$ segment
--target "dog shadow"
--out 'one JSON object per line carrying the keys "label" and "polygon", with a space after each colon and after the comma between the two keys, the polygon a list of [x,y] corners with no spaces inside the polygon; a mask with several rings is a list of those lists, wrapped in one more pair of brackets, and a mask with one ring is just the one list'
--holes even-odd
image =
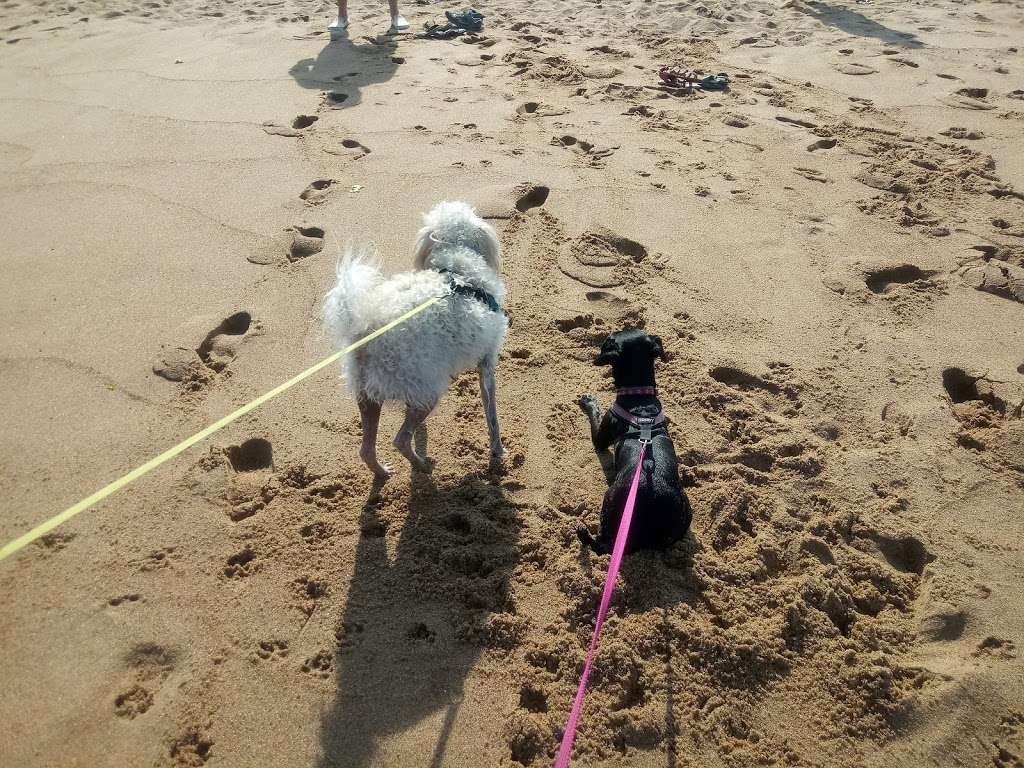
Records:
{"label": "dog shadow", "polygon": [[289,73],[300,86],[307,89],[330,91],[330,104],[336,108],[347,108],[361,103],[361,92],[366,86],[389,81],[399,67],[395,55],[397,44],[391,36],[380,36],[376,38],[368,38],[365,44],[356,43],[347,38],[332,41],[322,49],[315,58],[304,58],[297,62],[289,69]]}
{"label": "dog shadow", "polygon": [[[414,729],[436,733],[433,753],[416,757],[416,765],[442,766],[449,739],[456,724],[465,681],[484,648],[476,640],[489,615],[507,609],[509,581],[517,559],[520,522],[517,509],[487,475],[469,474],[456,482],[434,480],[433,475],[413,474],[406,517],[396,541],[387,535],[387,521],[393,510],[380,501],[380,488],[375,484],[361,513],[361,533],[345,611],[336,632],[338,643],[335,654],[336,698],[322,718],[320,768],[356,768],[380,761],[374,757],[388,737]],[[426,432],[416,433],[416,449],[425,454]]]}

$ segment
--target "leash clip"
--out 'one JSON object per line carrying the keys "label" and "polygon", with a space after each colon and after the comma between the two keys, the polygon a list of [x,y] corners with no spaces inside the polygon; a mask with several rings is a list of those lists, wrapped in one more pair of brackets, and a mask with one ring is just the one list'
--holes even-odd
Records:
{"label": "leash clip", "polygon": [[652,432],[655,425],[655,418],[637,418],[636,421],[640,434],[638,439],[641,444],[650,445],[652,442]]}

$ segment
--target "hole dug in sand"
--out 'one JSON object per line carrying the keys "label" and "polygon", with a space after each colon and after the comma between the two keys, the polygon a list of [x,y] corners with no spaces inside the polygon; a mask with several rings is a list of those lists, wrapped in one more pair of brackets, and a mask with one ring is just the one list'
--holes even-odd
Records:
{"label": "hole dug in sand", "polygon": [[249,472],[264,469],[273,469],[273,456],[271,443],[264,438],[252,438],[239,445],[229,447],[226,452],[227,456],[232,468],[237,472]]}

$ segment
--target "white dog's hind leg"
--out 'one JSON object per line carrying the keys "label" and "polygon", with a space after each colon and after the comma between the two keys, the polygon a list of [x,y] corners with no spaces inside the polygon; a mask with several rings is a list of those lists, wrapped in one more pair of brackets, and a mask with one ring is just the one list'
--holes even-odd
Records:
{"label": "white dog's hind leg", "polygon": [[497,412],[495,369],[494,360],[484,360],[478,368],[479,374],[481,396],[491,443],[491,454],[496,457],[503,457],[506,453],[501,441]]}
{"label": "white dog's hind leg", "polygon": [[405,419],[393,442],[396,449],[409,460],[414,470],[429,474],[433,468],[433,461],[427,457],[420,456],[416,451],[413,445],[413,438],[416,431],[423,423],[432,410],[433,406],[424,408],[406,404]]}
{"label": "white dog's hind leg", "polygon": [[382,404],[359,396],[358,403],[361,416],[363,437],[360,452],[360,457],[378,478],[385,479],[393,473],[392,467],[388,464],[381,464],[378,460],[376,450],[376,444]]}

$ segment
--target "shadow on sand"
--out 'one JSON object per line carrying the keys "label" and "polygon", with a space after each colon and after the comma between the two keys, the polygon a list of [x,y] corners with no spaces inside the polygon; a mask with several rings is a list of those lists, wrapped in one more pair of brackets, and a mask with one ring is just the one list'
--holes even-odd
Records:
{"label": "shadow on sand", "polygon": [[925,46],[913,33],[899,32],[872,20],[862,14],[845,7],[831,5],[825,2],[815,2],[812,6],[797,2],[793,8],[817,20],[825,25],[833,27],[854,36],[875,38],[885,43],[909,49],[921,48]]}
{"label": "shadow on sand", "polygon": [[394,59],[397,46],[395,39],[387,35],[374,38],[364,38],[365,43],[356,43],[347,38],[332,41],[321,50],[316,58],[306,58],[299,61],[289,69],[289,73],[302,88],[330,91],[332,104],[343,108],[361,103],[361,90],[367,86],[390,80],[399,65]]}
{"label": "shadow on sand", "polygon": [[[404,494],[378,503],[375,488],[362,512],[360,540],[345,612],[337,631],[335,662],[337,694],[321,725],[321,768],[355,768],[369,765],[386,737],[405,732],[436,713],[444,712],[442,723],[423,725],[437,731],[434,749],[414,758],[417,766],[441,766],[462,698],[464,681],[486,645],[494,645],[488,618],[508,610],[509,579],[518,557],[519,513],[490,474],[472,474],[452,483],[414,474],[407,502]],[[387,522],[405,517],[394,551],[388,552]]]}

